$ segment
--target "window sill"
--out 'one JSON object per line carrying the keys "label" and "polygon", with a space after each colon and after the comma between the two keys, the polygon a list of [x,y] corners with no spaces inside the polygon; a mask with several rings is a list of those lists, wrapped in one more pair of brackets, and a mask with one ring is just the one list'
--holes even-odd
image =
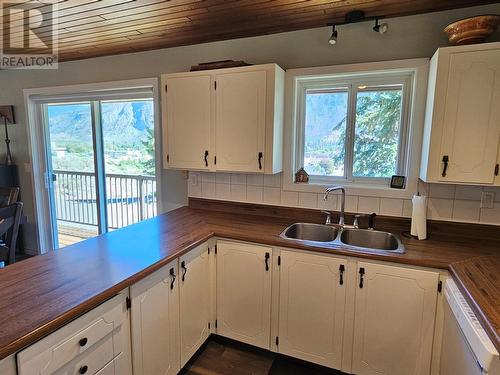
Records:
{"label": "window sill", "polygon": [[386,185],[362,184],[358,183],[337,183],[333,182],[328,184],[324,183],[303,183],[283,182],[283,191],[290,191],[312,193],[323,193],[327,187],[338,185],[344,187],[346,191],[346,195],[357,196],[379,197],[384,198],[411,199],[413,195],[417,193],[417,180],[413,181],[407,181],[407,185],[405,189],[398,189],[392,188]]}

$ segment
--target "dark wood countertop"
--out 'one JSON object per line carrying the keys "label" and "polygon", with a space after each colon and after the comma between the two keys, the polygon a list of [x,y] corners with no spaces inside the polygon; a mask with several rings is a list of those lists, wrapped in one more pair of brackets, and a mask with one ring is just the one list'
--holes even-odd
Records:
{"label": "dark wood countertop", "polygon": [[[0,327],[0,359],[8,356],[59,328],[80,315],[90,310],[122,290],[203,242],[214,236],[278,246],[401,263],[449,270],[472,303],[496,347],[500,348],[499,332],[500,321],[498,279],[500,261],[499,240],[495,231],[478,226],[474,229],[479,238],[439,225],[431,231],[432,238],[425,241],[404,239],[406,254],[389,254],[354,252],[338,246],[317,246],[284,240],[279,235],[286,226],[295,221],[307,221],[318,222],[322,219],[318,211],[302,210],[298,213],[291,210],[266,208],[267,213],[250,205],[225,206],[221,202],[218,210],[214,203],[199,200],[189,207],[184,207],[143,222],[70,246],[58,251],[31,258],[0,270],[0,314],[3,323]],[[380,223],[386,230],[399,231],[402,224],[379,218]],[[296,220],[299,213],[303,220]]]}

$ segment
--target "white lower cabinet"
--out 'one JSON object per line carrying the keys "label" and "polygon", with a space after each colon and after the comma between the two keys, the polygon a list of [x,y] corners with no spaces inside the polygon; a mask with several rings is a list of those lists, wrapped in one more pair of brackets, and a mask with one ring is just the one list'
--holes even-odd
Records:
{"label": "white lower cabinet", "polygon": [[279,326],[279,352],[291,356],[333,368],[341,368],[344,314],[346,294],[345,282],[347,261],[339,258],[292,251],[281,251],[280,271]]}
{"label": "white lower cabinet", "polygon": [[177,259],[130,287],[130,293],[132,301],[131,310],[132,346],[134,375],[148,375],[152,374],[167,375],[177,374],[180,369],[179,336],[179,303],[178,272]]}
{"label": "white lower cabinet", "polygon": [[430,368],[437,297],[438,273],[422,270],[362,262],[358,262],[358,274],[355,303],[354,337],[352,373],[362,375],[420,375],[429,374]]}
{"label": "white lower cabinet", "polygon": [[130,337],[129,314],[126,305],[126,299],[128,295],[128,291],[119,294],[96,308],[32,345],[17,353],[17,375],[56,375],[95,374],[116,359],[119,366],[113,366],[111,374],[122,375],[132,374],[130,355]]}
{"label": "white lower cabinet", "polygon": [[190,251],[179,259],[180,311],[180,350],[181,366],[184,366],[187,362],[206,340],[210,333],[210,309],[211,305],[210,300],[211,291],[210,286],[210,270],[208,244],[203,244]]}
{"label": "white lower cabinet", "polygon": [[217,331],[220,335],[263,348],[270,349],[271,301],[272,248],[263,246],[225,241],[218,241],[217,246]]}
{"label": "white lower cabinet", "polygon": [[[212,332],[249,344],[357,375],[429,375],[435,322],[439,273],[422,269],[384,264],[304,251],[287,250],[219,239],[214,250],[212,240],[200,245],[130,287],[130,291],[125,291],[45,338],[16,354],[18,375],[61,375],[81,373],[105,375],[124,375],[131,374],[138,375],[175,375],[188,362]],[[16,366],[13,356],[0,362],[0,372],[14,375]],[[130,292],[131,310],[127,309],[126,298]]]}

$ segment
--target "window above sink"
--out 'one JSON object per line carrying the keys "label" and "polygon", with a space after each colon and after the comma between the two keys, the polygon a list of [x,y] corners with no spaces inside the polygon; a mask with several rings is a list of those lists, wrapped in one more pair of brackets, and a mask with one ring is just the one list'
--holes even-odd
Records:
{"label": "window above sink", "polygon": [[[287,91],[289,95],[287,113],[291,120],[285,122],[285,147],[284,190],[316,192],[321,192],[326,185],[339,184],[347,187],[352,194],[408,198],[417,191],[417,180],[421,145],[419,141],[422,131],[428,59],[408,60],[287,70]],[[390,189],[390,180],[392,175],[402,175],[407,177],[406,189]],[[309,184],[294,183],[294,175],[302,166],[309,175]]]}

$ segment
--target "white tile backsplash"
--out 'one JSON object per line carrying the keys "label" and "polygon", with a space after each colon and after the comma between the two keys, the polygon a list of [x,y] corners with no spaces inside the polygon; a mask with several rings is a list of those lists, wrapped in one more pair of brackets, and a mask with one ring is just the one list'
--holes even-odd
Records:
{"label": "white tile backsplash", "polygon": [[453,213],[452,218],[454,221],[469,222],[475,223],[479,221],[480,217],[480,208],[476,201],[472,200],[455,200],[453,206]]}
{"label": "white tile backsplash", "polygon": [[466,200],[479,201],[481,200],[481,196],[483,189],[481,186],[475,186],[457,185],[456,188],[455,193],[455,197],[454,195],[455,200]]}
{"label": "white tile backsplash", "polygon": [[324,195],[322,194],[317,194],[317,208],[324,210],[328,210],[333,211],[338,210],[339,206],[338,201],[339,203],[338,196],[338,195],[334,193],[331,193],[326,201],[324,199]]}
{"label": "white tile backsplash", "polygon": [[247,185],[256,186],[263,186],[263,175],[261,174],[248,174],[247,177]]}
{"label": "white tile backsplash", "polygon": [[246,185],[247,183],[247,175],[245,174],[237,174],[233,173],[232,175],[231,173],[231,184]]}
{"label": "white tile backsplash", "polygon": [[[358,196],[351,196],[347,195],[345,198],[345,211],[348,212],[358,212]],[[341,205],[341,195],[339,195],[338,198],[338,206],[340,209]]]}
{"label": "white tile backsplash", "polygon": [[220,183],[216,183],[216,198],[222,200],[230,200],[231,198],[231,186],[230,184]]}
{"label": "white tile backsplash", "polygon": [[403,200],[403,212],[402,216],[405,217],[411,217],[412,215],[412,201],[408,199],[404,199],[406,200]]}
{"label": "white tile backsplash", "polygon": [[[405,200],[401,199],[381,198],[380,201],[380,212],[379,210],[380,215],[395,216],[402,216],[403,214],[403,207],[404,201]],[[411,210],[410,213],[411,215]]]}
{"label": "white tile backsplash", "polygon": [[480,211],[480,222],[486,224],[491,224],[500,225],[500,203],[495,202],[493,208],[489,209],[485,208],[481,208]]}
{"label": "white tile backsplash", "polygon": [[231,174],[229,173],[217,172],[216,175],[216,183],[220,183],[229,184],[231,181]]}
{"label": "white tile backsplash", "polygon": [[358,199],[358,207],[357,212],[362,213],[374,213],[379,214],[380,212],[380,198],[374,197],[366,197],[360,196]]}
{"label": "white tile backsplash", "polygon": [[235,184],[231,184],[231,200],[237,201],[241,201],[245,202],[247,199],[247,189],[246,185]]}
{"label": "white tile backsplash", "polygon": [[281,189],[278,187],[268,187],[264,186],[263,191],[263,202],[267,204],[275,205],[279,205],[281,202]]}
{"label": "white tile backsplash", "polygon": [[247,199],[249,202],[256,203],[262,203],[263,199],[263,187],[261,186],[255,186],[247,185]]}
{"label": "white tile backsplash", "polygon": [[[432,198],[453,199],[455,195],[455,185],[439,184],[430,184],[430,187],[428,196]],[[421,193],[421,195],[425,195],[423,194]]]}
{"label": "white tile backsplash", "polygon": [[454,199],[429,198],[427,205],[427,216],[429,219],[440,220],[452,220],[453,207]]}
{"label": "white tile backsplash", "polygon": [[[336,192],[332,193],[327,201],[323,201],[323,194],[289,191],[282,190],[282,174],[270,175],[234,173],[189,172],[197,177],[188,179],[188,196],[196,197],[286,206],[330,210],[334,211],[340,209],[340,195]],[[428,196],[428,219],[491,224],[500,225],[500,187],[488,187],[457,185],[428,184],[420,181],[418,185],[419,194]],[[384,198],[347,195],[345,208],[346,212],[375,213],[382,215],[411,217],[412,204],[410,199]],[[495,204],[493,209],[479,208],[482,191],[493,191],[495,195]]]}
{"label": "white tile backsplash", "polygon": [[282,191],[281,194],[281,205],[285,206],[296,207],[298,206],[298,192],[292,191]]}
{"label": "white tile backsplash", "polygon": [[298,203],[299,207],[310,208],[317,208],[317,195],[319,194],[313,193],[303,192],[299,192]]}
{"label": "white tile backsplash", "polygon": [[264,175],[264,179],[263,183],[265,187],[269,187],[280,188],[281,186],[281,174],[275,174],[273,175]]}
{"label": "white tile backsplash", "polygon": [[215,192],[216,188],[216,184],[212,182],[204,182],[202,181],[201,185],[201,189],[202,197],[204,198],[213,199],[216,197]]}

